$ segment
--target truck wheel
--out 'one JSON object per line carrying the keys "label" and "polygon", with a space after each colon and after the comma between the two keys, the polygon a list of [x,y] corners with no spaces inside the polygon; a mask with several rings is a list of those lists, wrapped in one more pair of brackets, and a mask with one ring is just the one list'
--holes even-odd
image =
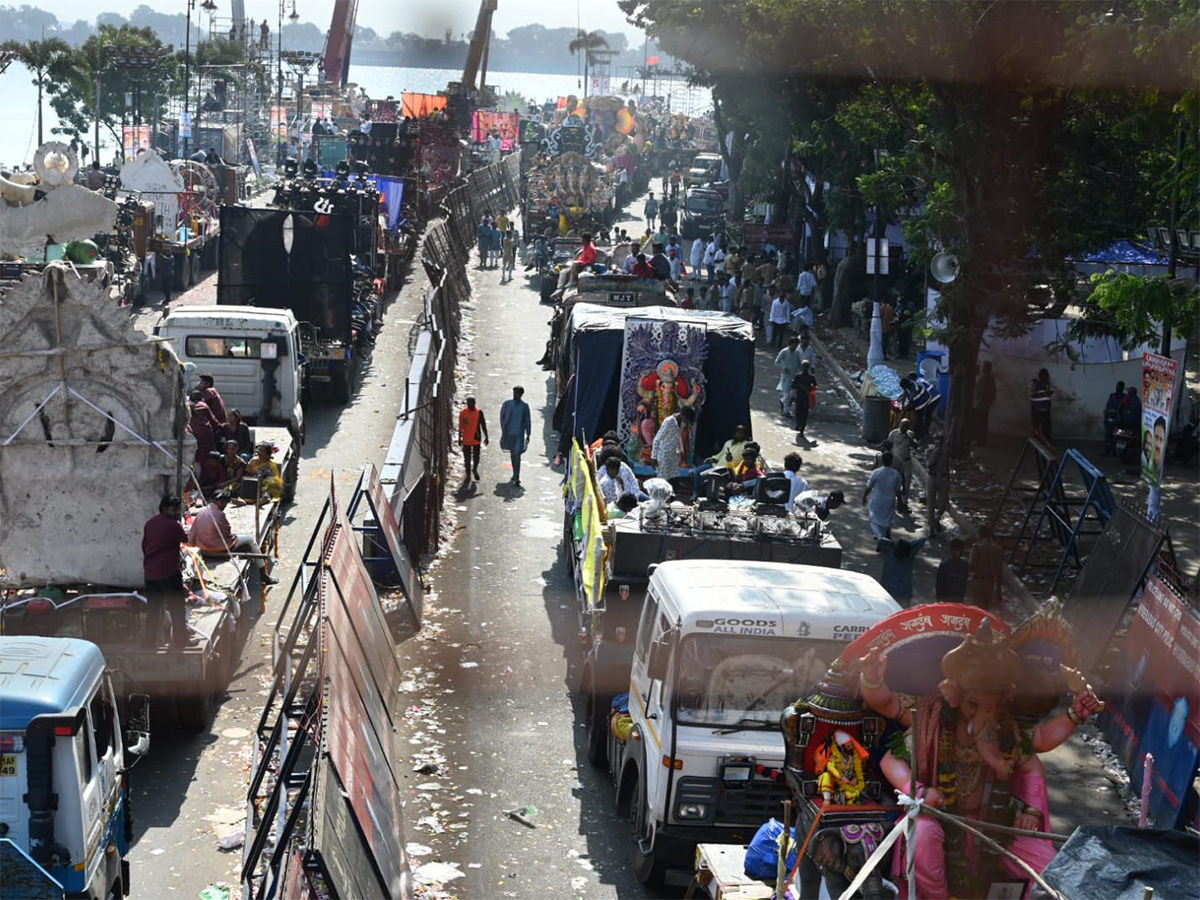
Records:
{"label": "truck wheel", "polygon": [[200,685],[201,693],[179,696],[176,702],[179,725],[184,729],[192,731],[203,731],[207,729],[212,718],[213,712],[213,699],[211,691],[206,690],[204,685]]}
{"label": "truck wheel", "polygon": [[586,682],[586,697],[588,705],[587,727],[586,736],[588,761],[601,769],[607,766],[607,751],[609,724],[609,714],[612,702],[610,698],[597,693],[594,671],[589,667]]}
{"label": "truck wheel", "polygon": [[656,858],[653,847],[653,839],[647,800],[644,787],[639,778],[634,787],[630,817],[631,865],[635,875],[642,884],[660,884],[665,876],[665,867],[661,861]]}
{"label": "truck wheel", "polygon": [[354,380],[355,371],[353,363],[349,362],[333,382],[334,396],[336,401],[345,405],[351,404],[353,398]]}

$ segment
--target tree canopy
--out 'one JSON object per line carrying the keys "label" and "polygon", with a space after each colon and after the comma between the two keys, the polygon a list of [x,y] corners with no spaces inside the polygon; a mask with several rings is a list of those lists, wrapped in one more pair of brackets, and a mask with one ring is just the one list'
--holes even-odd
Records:
{"label": "tree canopy", "polygon": [[[697,4],[684,0],[620,0],[621,9],[669,52],[690,62],[714,91],[719,128],[744,142],[738,166],[750,188],[762,196],[787,200],[791,219],[812,226],[819,260],[827,229],[863,235],[872,216],[902,223],[911,263],[922,268],[934,252],[945,250],[959,257],[961,276],[940,293],[940,339],[951,349],[951,403],[947,426],[953,449],[965,450],[978,350],[989,325],[1020,332],[1031,320],[1077,299],[1069,256],[1167,221],[1172,193],[1186,195],[1189,220],[1196,218],[1195,95],[1197,8],[1196,0],[1126,0],[1104,5],[1069,0],[1017,2],[986,0],[748,0],[735,4]],[[1181,119],[1191,122],[1191,163],[1178,167],[1175,139]]]}

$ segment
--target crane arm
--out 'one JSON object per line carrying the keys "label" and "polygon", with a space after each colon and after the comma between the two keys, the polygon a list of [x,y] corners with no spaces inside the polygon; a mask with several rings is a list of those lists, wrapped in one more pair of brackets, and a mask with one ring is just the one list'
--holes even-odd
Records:
{"label": "crane arm", "polygon": [[335,0],[335,4],[331,24],[326,43],[323,63],[325,80],[343,87],[347,84],[352,42],[356,19],[358,0]]}
{"label": "crane arm", "polygon": [[470,44],[461,82],[464,88],[475,90],[477,77],[490,39],[492,17],[497,8],[498,0],[481,0],[479,13]]}

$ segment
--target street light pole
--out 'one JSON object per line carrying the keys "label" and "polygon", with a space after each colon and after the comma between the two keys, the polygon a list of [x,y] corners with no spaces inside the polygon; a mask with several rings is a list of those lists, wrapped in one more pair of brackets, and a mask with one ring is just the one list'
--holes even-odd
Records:
{"label": "street light pole", "polygon": [[180,121],[181,128],[187,128],[182,137],[182,158],[186,160],[189,154],[189,139],[191,124],[188,109],[190,82],[190,33],[191,13],[196,0],[187,0],[187,19],[185,35],[185,74],[183,88],[183,109]]}

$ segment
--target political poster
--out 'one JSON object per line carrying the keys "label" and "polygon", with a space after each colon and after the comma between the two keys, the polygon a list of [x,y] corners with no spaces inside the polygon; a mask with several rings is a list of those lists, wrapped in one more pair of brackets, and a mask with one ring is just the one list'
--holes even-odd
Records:
{"label": "political poster", "polygon": [[127,160],[135,157],[139,151],[148,150],[151,145],[151,127],[147,125],[132,126],[128,125],[122,125],[122,134],[123,156]]}
{"label": "political poster", "polygon": [[1126,689],[1138,699],[1135,712],[1127,702],[1123,724],[1128,730],[1126,750],[1134,757],[1133,784],[1141,785],[1145,753],[1153,753],[1155,760],[1149,813],[1158,827],[1175,828],[1185,805],[1183,800],[1195,777],[1200,736],[1200,615],[1157,575],[1148,576],[1137,612],[1129,628],[1125,649],[1129,672],[1123,679]]}
{"label": "political poster", "polygon": [[1143,353],[1142,396],[1141,475],[1153,487],[1160,487],[1167,450],[1167,443],[1173,402],[1178,374],[1178,361],[1152,353]]}

